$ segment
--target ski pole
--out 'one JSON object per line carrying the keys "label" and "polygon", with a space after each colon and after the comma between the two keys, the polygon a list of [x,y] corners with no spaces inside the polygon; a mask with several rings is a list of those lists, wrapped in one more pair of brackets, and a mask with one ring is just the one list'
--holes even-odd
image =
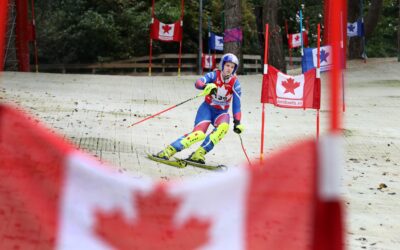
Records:
{"label": "ski pole", "polygon": [[252,166],[251,162],[250,161],[245,148],[243,142],[242,138],[240,134],[238,134],[241,142],[242,149],[250,166]]}
{"label": "ski pole", "polygon": [[193,100],[202,95],[199,94],[182,102],[172,106],[166,109],[159,112],[139,121],[134,123],[127,127],[128,128],[132,127],[138,124],[155,117],[161,114],[177,107],[185,103]]}

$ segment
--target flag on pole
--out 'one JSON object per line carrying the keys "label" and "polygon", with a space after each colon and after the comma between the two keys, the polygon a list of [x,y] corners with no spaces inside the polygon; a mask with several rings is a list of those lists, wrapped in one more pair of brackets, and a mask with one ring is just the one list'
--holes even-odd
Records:
{"label": "flag on pole", "polygon": [[[292,249],[301,250],[314,249],[314,235],[320,228],[315,228],[316,214],[339,222],[343,219],[341,213],[333,213],[326,209],[328,205],[340,206],[338,183],[317,176],[332,176],[323,171],[334,171],[328,166],[332,153],[328,148],[335,143],[328,141],[321,146],[315,140],[305,140],[274,154],[266,160],[264,165],[253,168],[248,167],[232,168],[223,174],[212,174],[199,178],[166,183],[147,179],[135,179],[117,172],[79,151],[24,114],[9,106],[0,105],[0,175],[2,180],[0,184],[0,235],[4,236],[0,242],[0,249],[18,248],[23,249],[229,249]],[[319,234],[319,245],[332,246],[331,235]],[[343,250],[343,242],[336,241],[332,250]],[[342,227],[328,228],[338,235],[344,234]]]}
{"label": "flag on pole", "polygon": [[312,69],[300,75],[294,76],[287,75],[281,72],[273,66],[268,65],[268,72],[263,79],[261,102],[264,103],[271,103],[278,107],[291,108],[305,108],[320,109],[320,79],[317,75],[317,69]]}
{"label": "flag on pole", "polygon": [[[298,33],[288,34],[288,43],[289,49],[294,48],[301,47],[301,34],[300,32]],[[303,46],[306,47],[308,46],[308,33],[307,31],[303,31]]]}
{"label": "flag on pole", "polygon": [[239,28],[226,29],[224,32],[224,42],[241,42],[243,39],[243,35],[242,30],[239,26]]}
{"label": "flag on pole", "polygon": [[216,66],[216,59],[215,55],[202,54],[202,68],[209,69],[211,70],[215,68]]}
{"label": "flag on pole", "polygon": [[174,23],[170,24],[166,24],[161,22],[157,19],[156,18],[152,18],[152,23],[150,24],[151,38],[155,40],[160,40],[166,42],[180,42],[182,39],[182,21],[180,20]]}
{"label": "flag on pole", "polygon": [[[305,48],[304,50],[304,54],[302,60],[302,73],[306,72],[311,69],[317,67],[318,57],[317,58],[318,49],[316,48]],[[328,46],[324,46],[320,47],[320,71],[322,72],[330,70],[332,66],[332,51],[331,46],[327,45]]]}
{"label": "flag on pole", "polygon": [[212,32],[209,32],[209,37],[208,44],[210,49],[213,50],[219,51],[223,51],[224,39],[224,37],[222,36],[220,36]]}
{"label": "flag on pole", "polygon": [[349,37],[353,37],[357,36],[361,37],[364,36],[364,24],[362,20],[363,19],[358,19],[356,22],[352,23],[347,23],[347,36]]}

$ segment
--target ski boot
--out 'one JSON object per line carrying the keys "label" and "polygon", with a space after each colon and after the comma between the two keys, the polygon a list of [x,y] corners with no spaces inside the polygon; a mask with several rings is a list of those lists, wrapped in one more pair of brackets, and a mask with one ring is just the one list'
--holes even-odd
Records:
{"label": "ski boot", "polygon": [[165,149],[156,154],[153,154],[153,156],[161,159],[168,160],[178,151],[173,147],[174,146],[168,145]]}
{"label": "ski boot", "polygon": [[196,151],[191,154],[187,160],[188,161],[190,161],[201,164],[205,164],[205,154],[207,153],[205,149],[203,147],[199,147]]}

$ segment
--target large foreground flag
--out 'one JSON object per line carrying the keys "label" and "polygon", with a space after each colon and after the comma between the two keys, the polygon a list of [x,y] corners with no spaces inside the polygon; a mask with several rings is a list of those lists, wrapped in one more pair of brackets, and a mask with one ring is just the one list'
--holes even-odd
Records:
{"label": "large foreground flag", "polygon": [[[302,71],[303,73],[313,68],[317,68],[318,56],[318,49],[316,48],[305,48],[304,50],[304,54],[302,58]],[[324,46],[320,47],[320,68],[321,72],[327,71],[331,69],[332,65],[332,51],[331,46],[327,45],[328,46]]]}
{"label": "large foreground flag", "polygon": [[287,75],[281,72],[273,66],[268,65],[268,73],[264,75],[263,79],[262,88],[261,102],[274,104],[275,106],[287,108],[304,108],[320,109],[320,96],[321,90],[320,83],[320,79],[317,75],[317,69],[312,69],[300,75],[294,76]]}
{"label": "large foreground flag", "polygon": [[223,51],[224,39],[224,37],[222,36],[220,36],[212,32],[209,32],[209,36],[208,45],[211,50],[222,51]]}
{"label": "large foreground flag", "polygon": [[292,249],[301,250],[322,249],[343,250],[341,204],[337,187],[339,178],[330,164],[332,155],[329,146],[337,142],[337,138],[320,138],[321,146],[313,140],[303,141],[272,155],[262,167],[232,167],[229,171],[175,182],[158,182],[153,180],[132,178],[114,171],[75,149],[63,140],[36,123],[31,118],[8,106],[0,105],[0,249],[122,249],[252,249]]}
{"label": "large foreground flag", "polygon": [[0,71],[3,71],[4,65],[4,60],[5,48],[6,38],[7,20],[8,14],[7,16],[8,10],[8,0],[0,0]]}
{"label": "large foreground flag", "polygon": [[150,25],[151,38],[155,40],[160,40],[166,42],[178,42],[182,40],[182,21],[180,20],[174,23],[170,24],[166,24],[161,22],[157,19],[156,18],[152,18],[152,22]]}
{"label": "large foreground flag", "polygon": [[[289,49],[294,48],[300,47],[301,45],[301,33],[299,32],[300,33],[288,34],[288,43]],[[307,31],[303,31],[303,46],[306,47],[308,46],[308,33]]]}
{"label": "large foreground flag", "polygon": [[347,36],[349,37],[353,37],[357,36],[361,37],[364,36],[364,24],[362,20],[363,19],[360,19],[353,23],[347,23]]}

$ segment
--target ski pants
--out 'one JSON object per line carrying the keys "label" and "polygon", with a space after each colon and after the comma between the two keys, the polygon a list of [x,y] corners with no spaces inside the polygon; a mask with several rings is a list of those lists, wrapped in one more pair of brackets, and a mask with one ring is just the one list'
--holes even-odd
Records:
{"label": "ski pants", "polygon": [[[222,140],[222,139],[228,131],[229,127],[229,121],[230,117],[227,110],[220,110],[213,107],[204,101],[199,107],[196,116],[194,124],[194,128],[191,133],[186,134],[182,136],[172,143],[171,144],[178,152],[184,149],[189,147],[193,144],[200,141],[204,140],[201,145],[206,151],[206,152],[210,152],[218,142]],[[211,133],[206,136],[207,129],[211,123],[214,127]]]}

